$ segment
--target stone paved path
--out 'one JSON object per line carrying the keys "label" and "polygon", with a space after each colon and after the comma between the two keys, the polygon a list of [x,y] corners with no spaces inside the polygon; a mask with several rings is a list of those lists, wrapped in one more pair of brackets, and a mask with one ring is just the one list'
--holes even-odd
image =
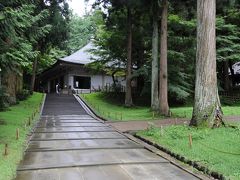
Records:
{"label": "stone paved path", "polygon": [[86,112],[74,98],[73,96],[62,96],[48,95],[44,107],[43,113],[37,125],[34,133],[31,139],[24,158],[20,164],[17,171],[17,180],[76,180],[127,180],[131,179],[142,180],[180,179],[187,180],[197,179],[197,178],[177,167],[173,165],[168,161],[147,150],[142,146],[130,140],[123,135],[117,132],[110,126],[103,123],[90,116]]}

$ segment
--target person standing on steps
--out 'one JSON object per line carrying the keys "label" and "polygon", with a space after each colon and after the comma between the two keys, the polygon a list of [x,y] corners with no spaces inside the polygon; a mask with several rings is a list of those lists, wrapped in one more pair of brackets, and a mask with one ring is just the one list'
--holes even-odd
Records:
{"label": "person standing on steps", "polygon": [[57,95],[60,95],[60,86],[58,82],[56,85],[56,91]]}

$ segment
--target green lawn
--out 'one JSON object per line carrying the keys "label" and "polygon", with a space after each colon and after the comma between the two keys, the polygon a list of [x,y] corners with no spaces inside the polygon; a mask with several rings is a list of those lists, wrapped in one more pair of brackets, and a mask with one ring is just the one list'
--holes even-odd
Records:
{"label": "green lawn", "polygon": [[[191,128],[187,126],[169,126],[162,129],[152,127],[148,130],[138,132],[137,135],[141,136],[166,148],[170,150],[175,153],[179,154],[185,157],[190,160],[196,161],[201,164],[207,166],[210,170],[219,172],[225,175],[229,179],[240,179],[240,129],[227,128],[209,129],[203,129]],[[188,141],[189,134],[192,134],[193,142],[192,148],[189,147],[189,139]]]}
{"label": "green lawn", "polygon": [[[102,93],[93,93],[89,94],[81,94],[81,96],[94,110],[97,114],[106,119],[111,120],[119,121],[121,120],[125,121],[132,120],[151,120],[153,115],[149,108],[136,106],[138,107],[127,108],[120,104],[115,101],[112,101],[108,99],[106,99],[106,96]],[[158,118],[160,117],[155,117]]]}
{"label": "green lawn", "polygon": [[[190,107],[178,107],[174,108],[171,108],[171,113],[172,111],[173,116],[178,117],[184,117],[191,118],[192,114],[192,109],[194,108]],[[240,104],[236,104],[232,106],[229,106],[223,105],[222,110],[223,108],[224,115],[228,116],[233,115],[239,115],[240,117]]]}
{"label": "green lawn", "polygon": [[[149,120],[153,119],[153,115],[149,107],[144,107],[136,106],[132,108],[127,108],[123,106],[123,104],[108,98],[105,94],[101,93],[93,93],[89,94],[82,94],[81,97],[94,109],[97,114],[106,119],[115,121],[119,121],[140,120]],[[185,117],[190,119],[192,114],[192,107],[173,107],[171,108],[170,108],[172,113],[172,117],[185,118]],[[233,106],[223,106],[223,110],[225,115],[240,115],[240,105],[237,105]],[[161,119],[164,118],[160,116],[156,117],[155,115],[154,119]]]}
{"label": "green lawn", "polygon": [[[0,113],[0,180],[9,180],[14,178],[16,171],[17,164],[18,164],[22,157],[26,142],[27,133],[29,132],[31,127],[25,127],[25,124],[28,124],[28,118],[32,116],[32,114],[38,110],[43,97],[41,93],[35,93],[25,101],[21,101],[20,103],[9,108],[9,110]],[[4,147],[7,142],[9,149],[9,154],[6,156],[3,155]],[[19,128],[20,135],[19,140],[16,140],[16,129]],[[38,114],[35,115],[35,121],[38,117]]]}

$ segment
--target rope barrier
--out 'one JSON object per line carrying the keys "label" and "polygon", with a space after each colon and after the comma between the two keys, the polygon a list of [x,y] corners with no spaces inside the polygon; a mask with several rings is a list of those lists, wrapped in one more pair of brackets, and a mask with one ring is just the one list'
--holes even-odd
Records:
{"label": "rope barrier", "polygon": [[[240,151],[239,153],[231,152],[229,152],[217,149],[217,148],[212,147],[200,142],[196,142],[203,146],[209,149],[211,149],[218,152],[226,154],[234,155],[238,155],[236,156],[240,155]],[[189,138],[189,136],[183,136],[181,137]],[[166,129],[165,131],[167,132]],[[193,140],[194,142],[194,139]]]}
{"label": "rope barrier", "polygon": [[236,155],[240,155],[240,153],[230,152],[225,151],[217,149],[207,145],[200,142],[198,142],[200,145],[204,146],[209,149],[211,149],[218,152],[226,154]]}

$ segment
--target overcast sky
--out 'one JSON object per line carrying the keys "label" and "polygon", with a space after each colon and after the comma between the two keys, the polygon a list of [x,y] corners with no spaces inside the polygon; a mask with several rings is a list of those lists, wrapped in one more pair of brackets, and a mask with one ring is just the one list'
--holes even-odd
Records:
{"label": "overcast sky", "polygon": [[82,16],[85,14],[85,10],[86,8],[88,12],[89,11],[91,10],[91,5],[93,4],[94,0],[89,0],[89,2],[87,3],[85,3],[85,0],[68,0],[68,3],[71,9],[73,9],[73,12],[78,15],[81,16]]}

